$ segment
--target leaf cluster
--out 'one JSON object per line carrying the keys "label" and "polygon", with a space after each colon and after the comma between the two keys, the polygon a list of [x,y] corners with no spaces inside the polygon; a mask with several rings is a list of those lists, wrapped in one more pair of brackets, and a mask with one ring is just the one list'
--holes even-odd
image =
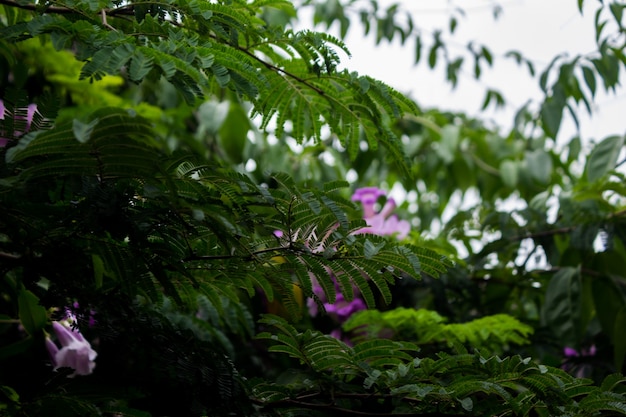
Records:
{"label": "leaf cluster", "polygon": [[522,323],[513,317],[505,314],[499,314],[480,318],[464,323],[446,323],[445,319],[436,312],[423,309],[397,308],[389,311],[369,310],[356,313],[342,326],[344,330],[353,332],[356,336],[355,340],[382,337],[387,337],[396,340],[402,340],[411,341],[419,346],[435,344],[447,345],[451,347],[462,344],[484,352],[502,353],[511,344],[526,344],[530,342],[528,338],[533,332],[532,327]]}
{"label": "leaf cluster", "polygon": [[374,148],[383,145],[407,176],[409,172],[401,144],[390,128],[391,123],[405,113],[418,111],[413,102],[380,81],[338,68],[339,56],[337,50],[348,53],[343,42],[327,34],[308,31],[295,32],[268,26],[261,18],[263,11],[269,8],[291,8],[291,3],[284,1],[243,2],[236,1],[229,5],[191,0],[176,3],[155,1],[145,4],[97,5],[87,2],[60,3],[45,11],[21,12],[17,21],[0,28],[4,44],[10,45],[33,37],[49,38],[57,50],[72,48],[78,60],[85,62],[81,70],[81,78],[96,81],[108,74],[117,75],[121,68],[128,82],[139,83],[148,80],[167,79],[190,104],[208,94],[228,89],[253,104],[252,114],[261,116],[261,128],[274,127],[280,137],[288,126],[289,134],[300,143],[311,138],[322,139],[322,126],[329,126],[353,160],[356,156],[362,139]]}
{"label": "leaf cluster", "polygon": [[558,369],[536,364],[529,359],[516,356],[501,358],[497,356],[485,357],[479,353],[440,354],[435,358],[419,358],[416,345],[383,339],[376,339],[350,346],[342,342],[314,331],[298,332],[284,320],[268,315],[261,321],[277,329],[278,333],[261,333],[258,337],[271,342],[270,351],[289,355],[303,365],[289,377],[275,383],[258,382],[252,392],[262,411],[271,415],[295,415],[305,409],[308,415],[350,414],[350,410],[360,410],[360,415],[463,415],[478,416],[487,414],[520,416],[535,415],[548,416],[625,415],[623,376],[613,375],[606,378],[601,386],[592,386],[590,380],[577,379]]}

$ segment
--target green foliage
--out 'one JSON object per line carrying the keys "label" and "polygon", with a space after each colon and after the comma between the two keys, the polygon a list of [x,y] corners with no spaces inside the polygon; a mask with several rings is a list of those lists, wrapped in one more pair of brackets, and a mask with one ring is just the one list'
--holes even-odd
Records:
{"label": "green foliage", "polygon": [[[378,43],[397,39],[416,42],[416,62],[427,56],[429,67],[445,64],[446,78],[454,85],[467,64],[478,78],[499,59],[484,45],[469,43],[466,56],[453,56],[446,35],[456,32],[462,12],[452,12],[447,28],[427,35],[395,4],[384,9],[375,2],[257,0],[112,2],[68,0],[49,4],[0,0],[0,95],[5,109],[0,127],[0,241],[0,415],[323,415],[348,413],[370,415],[625,415],[623,366],[626,355],[626,240],[623,135],[590,143],[578,136],[564,144],[556,141],[565,109],[575,120],[579,103],[589,113],[598,89],[614,90],[619,83],[623,8],[615,2],[599,4],[595,18],[597,51],[584,56],[555,58],[537,77],[546,99],[518,110],[511,132],[501,132],[465,115],[436,110],[423,111],[410,99],[381,82],[341,67],[348,46],[330,33],[290,29],[302,5],[315,5],[315,23],[338,23],[342,38],[355,16]],[[410,221],[412,232],[404,241],[355,232],[371,222],[349,197],[355,186],[405,187],[407,202],[396,207],[397,216]],[[72,313],[82,333],[98,353],[94,374],[72,378],[66,368],[53,372],[44,339],[52,334],[50,323]],[[328,301],[363,299],[369,308],[341,324],[353,333],[354,346],[319,332],[337,325],[332,314],[308,317],[306,306],[323,305],[317,284]],[[534,64],[513,50],[505,55],[535,74]],[[501,93],[488,89],[483,106],[505,104]],[[38,105],[31,121],[27,109]]]}
{"label": "green foliage", "polygon": [[[363,223],[350,221],[345,212],[354,210],[352,204],[336,193],[322,193],[318,190],[300,188],[285,173],[274,176],[277,188],[267,189],[254,183],[246,176],[226,171],[219,173],[194,164],[187,156],[165,154],[151,139],[153,130],[147,121],[122,110],[105,108],[93,114],[84,122],[76,120],[22,140],[7,152],[7,165],[18,174],[20,183],[36,187],[42,179],[55,176],[77,187],[73,192],[66,187],[65,194],[53,200],[56,210],[69,210],[70,216],[65,222],[75,233],[76,250],[86,250],[89,257],[95,256],[98,264],[91,287],[105,288],[109,291],[121,285],[130,300],[138,292],[157,300],[161,291],[181,302],[196,290],[204,292],[217,307],[223,295],[236,302],[235,290],[242,287],[252,296],[256,284],[267,290],[270,301],[275,290],[288,301],[289,313],[295,317],[301,315],[290,286],[295,277],[307,296],[311,296],[311,277],[327,282],[329,272],[334,273],[348,289],[352,283],[364,294],[369,305],[375,305],[371,284],[379,290],[386,301],[390,301],[389,286],[400,272],[418,279],[421,270],[436,275],[443,271],[446,265],[440,255],[425,249],[402,247],[381,238],[350,235]],[[40,212],[16,216],[20,224],[34,223]],[[261,226],[265,237],[258,241],[252,233]],[[282,230],[285,238],[277,239],[271,235],[272,230]],[[335,299],[333,286],[326,286],[329,299]],[[198,265],[190,270],[182,268],[185,264]],[[283,260],[279,265],[273,260],[277,255]]]}
{"label": "green foliage", "polygon": [[423,345],[436,344],[446,345],[452,347],[463,344],[484,352],[500,353],[511,344],[529,344],[528,338],[533,331],[531,327],[506,314],[501,314],[479,318],[465,323],[446,323],[444,318],[434,311],[397,308],[389,311],[368,310],[355,313],[343,326],[343,330],[355,332],[356,340],[386,337],[396,340],[402,340],[411,341],[419,346]]}
{"label": "green foliage", "polygon": [[[151,2],[153,13],[140,12],[143,6],[118,6],[105,11],[100,25],[94,24],[100,17],[88,3],[81,2],[65,6],[59,3],[60,10],[71,10],[82,14],[85,18],[74,21],[57,14],[32,14],[28,20],[0,28],[0,33],[7,42],[17,42],[32,37],[48,34],[55,48],[60,49],[73,45],[77,59],[84,61],[80,78],[98,81],[108,74],[117,74],[120,68],[127,68],[130,81],[138,83],[145,79],[154,80],[162,77],[171,82],[190,104],[210,91],[228,87],[254,104],[253,114],[262,116],[261,127],[266,128],[274,121],[279,136],[283,134],[287,121],[291,124],[290,134],[300,142],[312,137],[321,140],[321,126],[326,125],[339,137],[353,160],[358,150],[361,134],[374,149],[380,143],[389,150],[395,161],[408,175],[409,171],[401,145],[388,125],[404,113],[418,111],[414,103],[378,80],[346,71],[337,71],[338,57],[335,47],[348,54],[344,43],[327,34],[310,32],[283,32],[264,27],[265,22],[254,15],[268,7],[284,7],[290,5],[285,1],[256,3],[235,2],[230,5],[185,1],[183,2]],[[137,19],[128,19],[128,14],[134,11]]]}
{"label": "green foliage", "polygon": [[[258,337],[273,342],[270,351],[287,354],[303,365],[292,370],[288,377],[275,383],[257,382],[251,391],[264,415],[295,415],[299,409],[309,410],[307,415],[323,415],[346,413],[357,408],[366,410],[369,415],[391,414],[418,415],[433,413],[437,415],[465,415],[476,416],[505,413],[513,416],[535,415],[561,415],[582,416],[605,412],[615,415],[625,414],[622,376],[608,376],[600,387],[590,385],[590,380],[574,378],[561,370],[537,364],[520,356],[484,358],[480,353],[448,355],[441,353],[435,358],[414,357],[416,346],[384,339],[375,339],[351,347],[331,337],[312,331],[299,332],[282,319],[268,316],[261,321],[277,329],[278,333],[262,333]],[[379,361],[382,354],[386,360]]]}

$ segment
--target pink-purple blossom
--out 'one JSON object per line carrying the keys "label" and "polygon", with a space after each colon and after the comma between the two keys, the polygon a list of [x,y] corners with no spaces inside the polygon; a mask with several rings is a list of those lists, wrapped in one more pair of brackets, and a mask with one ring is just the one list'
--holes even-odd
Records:
{"label": "pink-purple blossom", "polygon": [[563,354],[565,358],[561,368],[579,378],[589,377],[592,370],[590,365],[586,362],[596,355],[597,350],[595,345],[591,345],[588,349],[583,348],[579,351],[571,347],[564,347]]}
{"label": "pink-purple blossom", "polygon": [[356,190],[352,196],[352,201],[358,201],[362,203],[364,215],[362,216],[365,218],[369,218],[375,215],[374,207],[379,198],[385,195],[384,191],[376,187],[364,187]]}
{"label": "pink-purple blossom", "polygon": [[[352,301],[348,301],[341,292],[338,284],[334,276],[331,275],[335,286],[336,295],[334,303],[329,303],[323,289],[316,280],[313,283],[313,292],[322,303],[326,312],[333,317],[340,323],[345,322],[350,316],[356,312],[367,308],[365,302],[360,296],[357,289],[353,288],[355,293]],[[315,317],[318,313],[318,304],[312,299],[307,299],[307,306],[311,315]]]}
{"label": "pink-purple blossom", "polygon": [[[384,191],[376,187],[364,187],[356,190],[351,199],[360,202],[363,208],[363,217],[368,225],[358,230],[353,234],[362,234],[366,233],[384,236],[394,236],[399,239],[405,238],[410,233],[410,223],[405,220],[400,220],[393,212],[397,206],[393,198],[388,198],[380,211],[376,212],[376,205],[381,197],[387,196]],[[336,294],[335,300],[332,304],[327,299],[323,289],[316,280],[313,280],[313,291],[316,297],[322,304],[326,312],[340,324],[345,322],[352,314],[367,308],[363,299],[357,288],[353,287],[354,297],[352,301],[347,301],[340,289],[335,276],[331,275],[334,283]],[[306,301],[311,316],[316,316],[318,312],[318,305],[312,298]],[[345,340],[340,329],[336,329],[330,334],[335,338]]]}
{"label": "pink-purple blossom", "polygon": [[78,329],[72,329],[72,319],[67,319],[62,321],[56,321],[52,323],[52,327],[61,348],[49,337],[46,338],[46,346],[50,355],[55,370],[65,367],[71,368],[75,371],[69,377],[77,375],[88,375],[92,373],[96,365],[95,360],[97,356],[97,352],[93,349],[88,341],[83,336]]}
{"label": "pink-purple blossom", "polygon": [[363,217],[368,226],[358,230],[354,234],[361,234],[366,233],[384,236],[395,236],[399,239],[404,239],[410,233],[410,223],[405,220],[399,220],[396,214],[392,214],[396,207],[396,201],[392,198],[388,198],[380,212],[376,213],[375,209],[375,205],[379,197],[386,195],[383,191],[375,187],[364,187],[356,190],[352,198],[353,201],[361,201],[364,213]]}
{"label": "pink-purple blossom", "polygon": [[581,349],[580,354],[578,351],[573,348],[569,347],[565,347],[564,350],[564,356],[570,358],[574,357],[587,356],[595,356],[596,352],[596,347],[595,345],[591,345],[589,349],[584,349],[586,348]]}

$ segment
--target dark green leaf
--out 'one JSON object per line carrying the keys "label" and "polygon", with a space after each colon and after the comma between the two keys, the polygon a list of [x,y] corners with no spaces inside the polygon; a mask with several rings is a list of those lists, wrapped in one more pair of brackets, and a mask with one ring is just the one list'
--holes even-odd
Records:
{"label": "dark green leaf", "polygon": [[46,326],[48,319],[45,308],[39,304],[39,298],[34,294],[31,291],[23,289],[18,293],[18,302],[19,318],[22,325],[28,334],[34,335]]}
{"label": "dark green leaf", "polygon": [[431,48],[429,52],[428,60],[428,64],[431,69],[435,67],[437,60],[437,51],[440,45],[436,44],[431,47]]}
{"label": "dark green leaf", "polygon": [[417,33],[415,40],[415,64],[418,64],[421,58],[422,48],[422,43],[421,36]]}
{"label": "dark green leaf", "polygon": [[580,329],[581,311],[581,298],[582,282],[579,268],[569,267],[562,267],[550,280],[546,292],[544,304],[542,308],[542,319],[544,322],[564,344],[576,345],[584,329]]}
{"label": "dark green leaf", "polygon": [[537,149],[526,154],[526,161],[531,177],[541,184],[548,184],[552,171],[553,166],[551,157],[544,149]]}
{"label": "dark green leaf", "polygon": [[624,136],[611,136],[606,138],[594,147],[588,159],[585,170],[586,176],[588,181],[593,182],[598,180],[615,169],[618,158],[624,144]]}
{"label": "dark green leaf", "polygon": [[541,117],[543,124],[543,128],[547,136],[554,138],[556,138],[560,128],[563,112],[566,102],[564,94],[562,90],[559,86],[556,86],[552,95],[546,98],[541,108]]}
{"label": "dark green leaf", "polygon": [[591,93],[592,97],[596,96],[595,95],[596,89],[596,81],[595,74],[592,68],[583,65],[582,69],[585,82]]}
{"label": "dark green leaf", "polygon": [[450,18],[449,25],[449,30],[452,35],[454,33],[458,23],[457,19],[453,16]]}
{"label": "dark green leaf", "polygon": [[602,328],[612,340],[613,338],[613,333],[618,312],[626,305],[626,301],[621,294],[619,289],[611,278],[607,277],[599,277],[593,280],[592,289],[596,313]]}
{"label": "dark green leaf", "polygon": [[621,24],[624,8],[626,6],[617,2],[611,2],[609,5],[610,10],[614,17],[617,24],[621,27],[622,23]]}
{"label": "dark green leaf", "polygon": [[614,362],[616,369],[622,369],[624,362],[626,358],[626,333],[623,331],[626,327],[626,306],[623,306],[617,313],[615,317],[615,324],[613,332],[614,338]]}

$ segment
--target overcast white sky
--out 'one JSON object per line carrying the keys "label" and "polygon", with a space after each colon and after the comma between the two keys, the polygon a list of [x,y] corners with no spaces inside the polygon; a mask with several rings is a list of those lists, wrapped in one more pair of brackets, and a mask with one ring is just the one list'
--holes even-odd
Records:
{"label": "overcast white sky", "polygon": [[[355,18],[346,43],[354,56],[344,64],[349,68],[379,79],[416,99],[421,106],[463,111],[471,115],[494,119],[499,126],[510,127],[515,111],[530,99],[538,103],[542,96],[536,80],[530,79],[526,70],[503,56],[507,51],[517,50],[536,64],[536,70],[540,73],[557,54],[566,53],[571,57],[593,51],[595,47],[593,18],[598,1],[586,0],[583,17],[579,13],[576,0],[394,0],[378,0],[381,5],[400,3],[404,9],[411,12],[414,20],[424,35],[425,47],[420,64],[414,67],[414,43],[412,39],[406,46],[383,44],[375,49],[373,38],[363,39],[363,31]],[[485,68],[480,81],[474,81],[472,74],[472,62],[468,60],[456,91],[445,82],[445,68],[441,65],[431,71],[425,63],[432,32],[441,28],[446,35],[450,12],[457,7],[463,8],[467,15],[460,19],[455,36],[444,35],[451,52],[462,53],[470,40],[485,44],[494,54],[494,69]],[[622,89],[615,94],[605,95],[602,91],[596,96],[595,113],[591,121],[581,108],[581,136],[585,139],[601,139],[611,134],[624,134],[625,128],[626,92]],[[479,112],[487,86],[501,91],[509,104],[504,110]],[[568,139],[576,133],[574,125],[566,114],[559,139]],[[493,20],[493,4],[499,4],[502,9],[499,19]]]}

